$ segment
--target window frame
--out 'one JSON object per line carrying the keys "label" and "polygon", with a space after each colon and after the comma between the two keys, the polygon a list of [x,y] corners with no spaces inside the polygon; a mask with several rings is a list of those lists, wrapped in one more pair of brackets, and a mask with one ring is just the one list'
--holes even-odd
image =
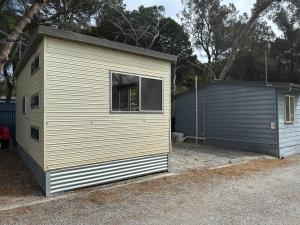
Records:
{"label": "window frame", "polygon": [[[285,95],[284,98],[284,118],[285,124],[294,124],[295,122],[295,110],[296,106],[295,105],[295,96],[293,95]],[[293,99],[293,115],[294,113],[293,118],[293,120],[291,120],[291,112],[290,108],[291,110],[290,103],[291,99]],[[287,97],[289,100],[289,115],[290,113],[289,117],[290,119],[288,122],[287,117],[287,109],[286,111],[287,103]]]}
{"label": "window frame", "polygon": [[[110,113],[136,113],[134,114],[141,113],[151,113],[155,114],[156,113],[164,113],[164,78],[160,77],[156,77],[144,75],[139,74],[131,73],[116,71],[110,71],[109,74],[109,81],[110,99]],[[115,73],[123,75],[134,76],[138,77],[139,81],[139,110],[137,111],[119,111],[113,110],[112,105],[112,78],[113,74],[117,74]],[[142,110],[141,101],[141,96],[142,92],[141,87],[141,78],[146,78],[150,79],[159,80],[162,82],[162,109],[160,110]]]}
{"label": "window frame", "polygon": [[[31,62],[30,67],[31,72],[31,76],[34,76],[40,68],[41,61],[40,60],[40,55],[38,52],[38,55],[37,53]],[[38,63],[39,61],[38,66],[38,67],[33,70],[32,69],[32,65],[36,60],[38,57]]]}
{"label": "window frame", "polygon": [[[31,139],[40,143],[40,128],[38,126],[32,125],[30,127],[30,135]],[[39,138],[38,139],[32,136],[32,128],[35,129],[39,130],[38,131],[38,136]]]}
{"label": "window frame", "polygon": [[[30,98],[30,108],[32,109],[36,109],[40,108],[40,92],[34,94],[32,94]],[[31,103],[32,98],[36,96],[38,96],[39,99],[38,104],[37,106],[32,106]]]}

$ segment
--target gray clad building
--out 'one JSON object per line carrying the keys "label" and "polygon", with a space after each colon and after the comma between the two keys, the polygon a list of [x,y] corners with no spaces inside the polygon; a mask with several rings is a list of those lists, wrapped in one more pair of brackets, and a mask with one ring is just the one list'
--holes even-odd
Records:
{"label": "gray clad building", "polygon": [[176,132],[184,133],[187,138],[202,140],[207,144],[213,145],[226,148],[234,148],[249,151],[254,151],[281,157],[296,153],[300,153],[300,85],[289,83],[272,83],[258,82],[236,81],[217,81],[212,84],[200,87],[186,92],[176,97],[175,116],[175,128]]}

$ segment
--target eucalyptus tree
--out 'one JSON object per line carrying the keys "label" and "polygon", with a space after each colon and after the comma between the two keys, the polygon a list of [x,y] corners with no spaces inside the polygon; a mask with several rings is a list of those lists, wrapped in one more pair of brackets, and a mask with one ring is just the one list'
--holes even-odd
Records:
{"label": "eucalyptus tree", "polygon": [[272,16],[273,20],[278,27],[278,29],[282,32],[282,36],[277,38],[273,44],[271,50],[271,56],[276,63],[276,75],[274,72],[274,76],[283,81],[294,82],[300,83],[300,3],[297,5],[290,2],[281,7],[274,12]]}
{"label": "eucalyptus tree", "polygon": [[8,91],[7,95],[7,99],[9,102],[14,85],[15,79],[13,73],[16,63],[20,57],[21,52],[25,49],[24,45],[26,45],[31,38],[32,28],[38,24],[42,24],[51,26],[55,26],[62,29],[73,30],[78,32],[83,29],[87,29],[91,24],[92,20],[92,16],[94,16],[100,3],[98,0],[88,0],[84,1],[76,0],[25,0],[2,0],[0,3],[1,16],[0,14],[0,35],[1,39],[0,48],[0,73],[5,80]]}
{"label": "eucalyptus tree", "polygon": [[195,47],[202,52],[204,52],[208,62],[208,73],[214,73],[212,68],[213,64],[223,59],[227,53],[230,46],[231,46],[233,37],[232,36],[233,33],[231,27],[236,23],[237,19],[237,10],[233,4],[226,5],[222,5],[220,0],[182,0],[183,8],[181,15],[181,20],[183,25],[191,36],[192,37],[192,41]]}
{"label": "eucalyptus tree", "polygon": [[164,6],[153,6],[147,7],[141,6],[136,10],[128,11],[119,1],[119,4],[111,3],[106,5],[106,14],[100,13],[100,20],[96,16],[97,26],[92,28],[91,31],[87,32],[88,34],[123,43],[176,55],[178,56],[177,64],[172,66],[173,92],[173,96],[176,92],[176,86],[184,87],[192,85],[192,78],[196,72],[199,73],[199,69],[195,66],[191,66],[190,61],[194,64],[198,64],[196,55],[194,55],[189,34],[185,31],[184,27],[171,18],[165,17],[164,14]]}
{"label": "eucalyptus tree", "polygon": [[257,20],[259,19],[261,15],[271,8],[277,6],[275,5],[279,3],[283,0],[257,0],[253,7],[251,16],[245,26],[241,31],[240,34],[235,40],[231,48],[231,53],[227,61],[220,74],[219,79],[222,80],[226,79],[226,77],[235,60],[239,50],[244,40],[250,33]]}
{"label": "eucalyptus tree", "polygon": [[[22,34],[26,26],[31,22],[33,18],[43,7],[47,1],[45,0],[35,0],[30,6],[25,9],[24,15],[20,17],[19,21],[15,23],[14,27],[8,31],[1,31],[4,36],[4,38],[2,34],[2,40],[0,46],[0,73],[4,76],[8,90],[7,97],[6,101],[10,101],[11,96],[15,81],[13,74],[9,72],[9,68],[13,66],[12,58],[16,55],[16,51],[12,51],[16,43]],[[6,1],[2,1],[1,4],[1,13],[2,15],[5,5]],[[5,6],[8,7],[9,9],[10,4]]]}

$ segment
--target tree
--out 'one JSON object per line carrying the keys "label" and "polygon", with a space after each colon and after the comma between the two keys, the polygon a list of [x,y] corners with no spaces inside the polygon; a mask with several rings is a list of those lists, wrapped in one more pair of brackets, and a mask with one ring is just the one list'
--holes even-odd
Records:
{"label": "tree", "polygon": [[[5,78],[8,90],[7,101],[10,101],[11,95],[14,85],[14,80],[13,76],[10,75],[7,69],[8,69],[9,65],[5,65],[10,61],[10,54],[14,46],[14,45],[18,40],[26,26],[30,23],[33,18],[40,10],[45,4],[47,0],[37,0],[32,4],[26,12],[25,14],[15,26],[11,32],[5,37],[4,41],[5,42],[1,44],[0,49],[0,72]],[[3,6],[4,8],[4,1],[1,7],[1,10]]]}
{"label": "tree", "polygon": [[100,1],[94,0],[81,1],[79,0],[69,0],[59,1],[55,0],[43,1],[39,0],[32,3],[32,0],[16,0],[12,1],[0,1],[0,8],[1,12],[0,19],[0,37],[4,38],[5,43],[1,45],[1,49],[0,53],[1,59],[1,74],[4,76],[8,92],[7,95],[7,100],[9,101],[14,86],[15,80],[13,72],[22,52],[30,40],[33,29],[37,24],[41,24],[55,26],[59,28],[79,32],[83,29],[90,27],[90,23],[100,4]]}
{"label": "tree", "polygon": [[177,91],[176,87],[191,87],[193,84],[193,80],[195,75],[200,72],[198,68],[193,65],[198,63],[197,60],[197,56],[193,54],[193,50],[191,44],[189,35],[185,31],[182,25],[179,25],[177,22],[170,18],[161,18],[161,26],[160,35],[156,41],[153,46],[153,50],[155,50],[170,54],[177,55],[177,62],[172,68],[173,92],[173,97],[175,97]]}
{"label": "tree", "polygon": [[300,81],[300,79],[297,79],[297,70],[300,66],[298,60],[300,51],[300,27],[299,29],[300,21],[300,6],[299,8],[294,5],[290,3],[288,6],[282,7],[280,11],[276,12],[273,20],[277,24],[278,28],[282,31],[284,39],[281,42],[285,47],[284,51],[278,52],[278,58],[283,67],[285,67],[288,74],[286,74],[290,79],[296,81],[296,80]]}
{"label": "tree", "polygon": [[[275,35],[271,27],[263,20],[258,20],[254,25],[252,30],[248,36],[244,41],[238,52],[235,62],[230,69],[228,74],[227,79],[254,81],[265,80],[265,51],[269,52],[268,47],[271,42],[275,39]],[[272,63],[268,57],[270,66]],[[269,65],[268,69],[269,71],[271,68]]]}
{"label": "tree", "polygon": [[194,55],[189,36],[182,26],[172,19],[164,17],[164,8],[161,6],[146,7],[142,6],[137,9],[139,10],[127,11],[124,6],[119,2],[118,6],[117,3],[106,5],[107,14],[100,13],[101,17],[100,19],[96,19],[97,23],[97,27],[93,28],[88,34],[93,35],[115,41],[163,52],[176,55],[178,56],[178,60],[175,66],[172,67],[173,93],[177,92],[175,86],[192,86],[191,78],[195,73],[199,73],[199,69],[194,66],[191,66],[190,62],[197,64],[196,60],[198,58]]}
{"label": "tree", "polygon": [[239,35],[235,40],[232,46],[231,54],[227,60],[227,62],[223,68],[220,74],[219,78],[220,80],[224,80],[228,74],[229,71],[232,65],[235,60],[238,53],[240,47],[241,47],[245,37],[247,37],[251,31],[254,25],[257,20],[261,15],[261,14],[274,4],[281,2],[281,0],[257,0],[257,1],[252,10],[252,14],[246,25]]}
{"label": "tree", "polygon": [[71,30],[76,32],[80,32],[81,30],[91,26],[91,22],[92,18],[96,13],[102,1],[96,0],[87,0],[83,1],[79,0],[67,0],[61,1],[53,0],[49,0],[47,5],[42,9],[37,18],[36,23],[47,25],[55,26],[60,29]]}
{"label": "tree", "polygon": [[114,40],[124,43],[134,45],[138,47],[144,47],[142,48],[152,49],[154,44],[160,35],[160,30],[162,29],[161,22],[162,17],[163,19],[164,10],[164,6],[156,6],[148,7],[140,6],[137,10],[129,11],[123,10],[111,3],[111,7],[119,14],[118,19],[114,18],[116,20],[109,20],[109,22],[114,28],[114,32],[115,36]]}
{"label": "tree", "polygon": [[231,30],[237,19],[237,13],[236,9],[233,4],[229,4],[229,6],[223,5],[220,4],[220,0],[182,0],[184,7],[183,11],[181,13],[181,19],[185,28],[192,35],[192,39],[196,48],[197,48],[204,52],[207,58],[208,62],[209,72],[211,72],[212,63],[218,62],[224,58],[227,53],[230,46],[232,42],[232,34]]}
{"label": "tree", "polygon": [[8,36],[4,42],[1,46],[0,51],[0,71],[3,71],[3,68],[5,64],[9,61],[9,55],[14,44],[20,36],[26,26],[30,23],[32,19],[46,3],[46,0],[36,0],[29,9],[28,11],[21,19],[13,30]]}

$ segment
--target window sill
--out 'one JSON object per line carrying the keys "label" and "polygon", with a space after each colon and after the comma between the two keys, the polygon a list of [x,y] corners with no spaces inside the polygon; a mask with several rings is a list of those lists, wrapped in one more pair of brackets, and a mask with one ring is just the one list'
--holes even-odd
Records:
{"label": "window sill", "polygon": [[31,106],[31,109],[39,109],[41,107],[39,106]]}
{"label": "window sill", "polygon": [[31,137],[32,140],[38,143],[40,143],[40,140],[35,138]]}
{"label": "window sill", "polygon": [[164,114],[164,111],[110,111],[111,114]]}
{"label": "window sill", "polygon": [[295,123],[296,122],[285,122],[286,125],[291,125]]}

